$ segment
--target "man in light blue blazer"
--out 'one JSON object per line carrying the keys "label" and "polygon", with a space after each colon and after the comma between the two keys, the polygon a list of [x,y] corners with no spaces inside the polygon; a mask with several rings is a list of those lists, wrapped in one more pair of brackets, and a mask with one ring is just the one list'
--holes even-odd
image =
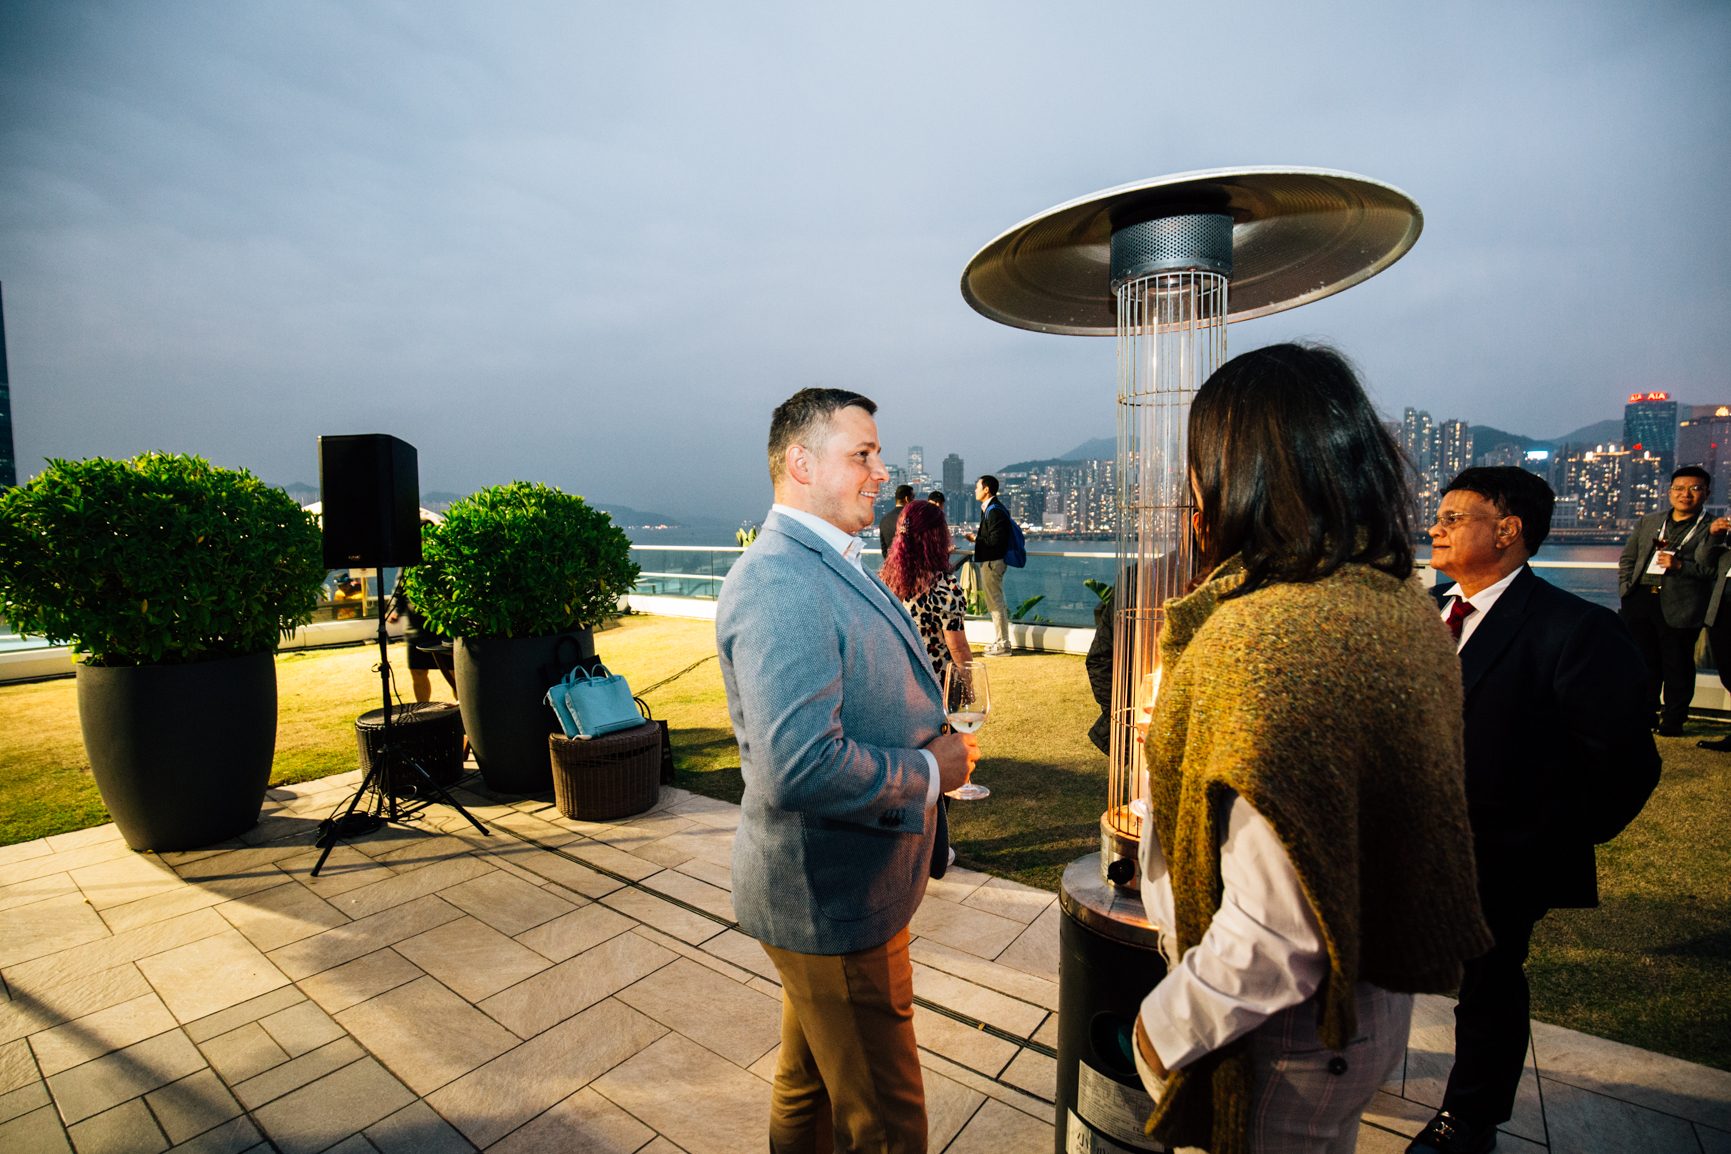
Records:
{"label": "man in light blue blazer", "polygon": [[897,598],[859,563],[858,532],[873,523],[872,506],[885,479],[871,400],[844,390],[806,388],[776,408],[770,428],[769,461],[776,502],[757,537],[724,581],[717,608],[718,652],[745,784],[733,859],[733,896],[740,927],[762,943],[783,982],[782,1045],[775,1076],[770,1127],[771,1150],[926,1150],[924,1095],[912,1024],[912,980],[907,928],[933,869],[943,819],[937,796],[964,783],[978,752],[972,735],[943,734],[944,703],[919,634]]}

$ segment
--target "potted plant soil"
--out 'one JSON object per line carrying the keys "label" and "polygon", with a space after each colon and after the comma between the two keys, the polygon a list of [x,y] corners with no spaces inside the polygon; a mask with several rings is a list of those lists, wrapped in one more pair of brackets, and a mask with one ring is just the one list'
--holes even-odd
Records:
{"label": "potted plant soil", "polygon": [[557,729],[556,717],[542,701],[547,689],[577,661],[594,656],[593,627],[618,613],[618,601],[634,585],[639,569],[630,559],[630,541],[606,513],[589,506],[582,498],[543,484],[515,482],[481,490],[450,505],[441,524],[423,526],[423,560],[405,572],[406,592],[433,630],[454,638],[457,693],[469,742],[488,786],[503,793],[535,793],[552,789],[547,735]]}
{"label": "potted plant soil", "polygon": [[214,467],[198,457],[151,452],[130,460],[51,460],[46,470],[24,486],[0,492],[0,611],[18,631],[69,644],[81,657],[76,669],[81,726],[91,769],[105,805],[129,845],[138,850],[184,850],[223,841],[256,825],[273,762],[277,718],[274,652],[283,633],[311,620],[324,574],[318,525],[283,491],[267,486],[247,471]]}

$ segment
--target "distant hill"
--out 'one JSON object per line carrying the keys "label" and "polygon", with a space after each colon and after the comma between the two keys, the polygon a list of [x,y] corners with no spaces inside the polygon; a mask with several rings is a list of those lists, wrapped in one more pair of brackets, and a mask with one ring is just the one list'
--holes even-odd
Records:
{"label": "distant hill", "polygon": [[1582,427],[1555,439],[1556,444],[1594,445],[1604,443],[1620,443],[1623,438],[1623,422],[1619,419],[1599,421]]}
{"label": "distant hill", "polygon": [[1091,439],[1063,454],[1059,459],[1065,461],[1088,460],[1115,460],[1117,449],[1116,437]]}
{"label": "distant hill", "polygon": [[1089,458],[1078,458],[1067,455],[1063,457],[1031,460],[1008,464],[1000,467],[997,472],[1005,474],[1023,472],[1067,463],[1080,459],[1091,459]]}
{"label": "distant hill", "polygon": [[[699,527],[725,529],[725,536],[731,536],[734,526],[730,523],[709,518],[678,517],[661,512],[640,510],[632,507],[587,500],[590,506],[609,514],[616,523],[625,528],[662,526],[673,528]],[[420,494],[422,507],[441,513],[453,503],[468,494],[439,490],[427,490]],[[318,486],[302,482],[295,482],[281,487],[302,506],[320,500],[320,490]]]}

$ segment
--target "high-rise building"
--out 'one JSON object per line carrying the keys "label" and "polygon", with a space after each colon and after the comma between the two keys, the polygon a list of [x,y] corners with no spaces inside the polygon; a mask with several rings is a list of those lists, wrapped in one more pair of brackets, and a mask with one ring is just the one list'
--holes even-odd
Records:
{"label": "high-rise building", "polygon": [[908,449],[907,483],[912,484],[917,488],[921,488],[929,483],[930,479],[925,469],[923,457],[923,447],[918,445],[910,445]]}
{"label": "high-rise building", "polygon": [[1660,470],[1667,478],[1674,467],[1678,422],[1677,403],[1671,400],[1668,392],[1631,393],[1624,411],[1624,447],[1631,453],[1649,452],[1660,459]]}
{"label": "high-rise building", "polygon": [[12,424],[4,326],[3,294],[0,294],[0,489],[17,485],[16,464]]}
{"label": "high-rise building", "polygon": [[964,507],[972,495],[970,489],[965,487],[963,459],[957,454],[952,452],[945,457],[942,463],[942,489],[949,504],[958,508]]}
{"label": "high-rise building", "polygon": [[1706,468],[1714,477],[1707,505],[1717,510],[1731,504],[1731,406],[1696,406],[1695,415],[1681,421],[1678,427],[1674,461],[1677,467],[1694,464]]}
{"label": "high-rise building", "polygon": [[1465,421],[1450,419],[1442,422],[1438,429],[1438,442],[1437,461],[1440,483],[1445,486],[1457,475],[1472,465],[1474,442],[1470,427]]}

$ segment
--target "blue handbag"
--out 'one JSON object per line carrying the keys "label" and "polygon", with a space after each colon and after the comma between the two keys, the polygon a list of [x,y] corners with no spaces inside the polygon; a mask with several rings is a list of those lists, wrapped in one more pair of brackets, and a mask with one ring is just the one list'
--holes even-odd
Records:
{"label": "blue handbag", "polygon": [[645,722],[624,677],[609,672],[604,665],[596,664],[593,672],[580,667],[574,668],[562,682],[549,690],[547,700],[558,716],[567,737],[584,739],[638,726]]}

